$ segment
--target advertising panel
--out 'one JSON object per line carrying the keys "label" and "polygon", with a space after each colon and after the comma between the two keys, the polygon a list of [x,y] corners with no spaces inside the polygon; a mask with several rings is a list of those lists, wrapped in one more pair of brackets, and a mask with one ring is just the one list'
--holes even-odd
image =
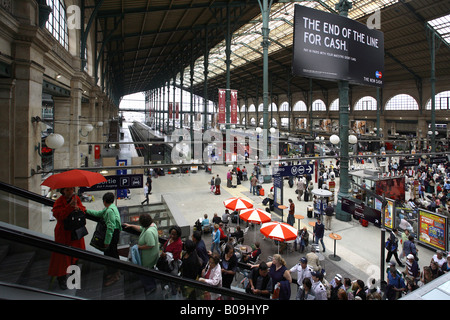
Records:
{"label": "advertising panel", "polygon": [[294,75],[311,78],[330,80],[344,80],[352,83],[379,87],[383,87],[384,61],[384,34],[380,31],[373,29],[369,29],[366,25],[345,17],[313,9],[299,5],[295,5],[293,56],[292,70]]}
{"label": "advertising panel", "polygon": [[419,235],[418,240],[422,243],[431,247],[445,251],[447,250],[447,217],[443,216],[421,209],[419,209]]}
{"label": "advertising panel", "polygon": [[391,229],[391,231],[394,227],[394,217],[395,201],[390,199],[386,199],[387,203],[387,204],[384,211],[384,224],[385,228]]}
{"label": "advertising panel", "polygon": [[226,120],[226,109],[225,111],[226,105],[226,90],[224,89],[218,89],[218,119],[217,123],[220,124],[225,124]]}
{"label": "advertising panel", "polygon": [[381,210],[372,208],[368,206],[363,202],[355,201],[346,198],[342,198],[342,204],[341,206],[342,210],[352,215],[354,218],[359,220],[361,218],[370,222],[374,224],[375,226],[380,227],[381,223]]}
{"label": "advertising panel", "polygon": [[237,124],[237,113],[238,115],[237,108],[237,90],[231,90],[230,95],[230,118],[231,116],[230,122],[233,124]]}
{"label": "advertising panel", "polygon": [[396,200],[401,201],[405,201],[405,177],[397,177],[395,178],[389,178],[376,181],[375,186],[375,191],[377,195],[384,196]]}

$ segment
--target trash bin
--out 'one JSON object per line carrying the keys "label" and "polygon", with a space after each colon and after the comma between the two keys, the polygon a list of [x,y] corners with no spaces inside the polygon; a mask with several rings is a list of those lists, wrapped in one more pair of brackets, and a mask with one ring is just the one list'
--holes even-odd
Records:
{"label": "trash bin", "polygon": [[312,218],[313,217],[313,213],[314,209],[312,206],[308,206],[307,209],[307,216],[308,218]]}

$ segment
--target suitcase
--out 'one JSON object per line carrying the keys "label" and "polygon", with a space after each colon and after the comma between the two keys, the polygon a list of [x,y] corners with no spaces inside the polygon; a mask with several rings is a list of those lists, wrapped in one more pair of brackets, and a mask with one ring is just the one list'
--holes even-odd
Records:
{"label": "suitcase", "polygon": [[362,219],[361,217],[360,222],[363,227],[368,227],[368,220]]}
{"label": "suitcase", "polygon": [[312,218],[313,216],[313,210],[308,210],[307,212],[307,216],[308,218]]}
{"label": "suitcase", "polygon": [[264,189],[261,187],[259,191],[259,195],[262,196],[264,196]]}
{"label": "suitcase", "polygon": [[305,190],[304,193],[304,199],[305,203],[307,201],[309,201],[309,192]]}

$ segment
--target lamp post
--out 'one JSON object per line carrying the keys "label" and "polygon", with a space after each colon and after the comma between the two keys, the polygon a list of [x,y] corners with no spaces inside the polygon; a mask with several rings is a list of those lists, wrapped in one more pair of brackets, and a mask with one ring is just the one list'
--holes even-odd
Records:
{"label": "lamp post", "polygon": [[[346,198],[350,196],[349,195],[348,191],[350,186],[349,182],[348,169],[348,144],[352,144],[352,145],[356,144],[358,140],[356,136],[354,135],[350,135],[346,137],[347,148],[346,153],[347,151],[347,169],[346,176],[343,176],[342,171],[342,145],[343,147],[342,141],[338,135],[334,135],[330,136],[330,142],[335,145],[339,145],[340,143],[340,152],[339,156],[341,160],[340,163],[339,173],[340,179],[340,189],[338,195],[338,205],[335,207],[341,209],[342,202],[342,198]],[[342,180],[345,179],[346,188],[345,191],[346,196],[342,196],[343,192],[341,194],[341,189],[343,186]],[[351,220],[351,215],[347,212],[343,212],[344,215],[348,215],[348,216]],[[336,211],[336,219],[337,217],[337,209]],[[345,220],[343,221],[347,221],[349,220]]]}
{"label": "lamp post", "polygon": [[[263,41],[262,39],[263,57],[263,129],[266,130],[268,129],[268,107],[269,91],[268,74],[268,49],[270,44],[269,39],[269,19],[270,11],[272,4],[272,0],[258,0],[262,15],[263,26],[262,27],[262,33]],[[268,146],[267,133],[264,136],[263,156],[265,160],[267,158]]]}
{"label": "lamp post", "polygon": [[[339,138],[341,143],[340,150],[340,179],[338,197],[338,203],[336,207],[336,219],[343,221],[350,221],[352,216],[348,213],[342,210],[342,198],[347,198],[349,195],[348,191],[349,189],[349,182],[348,169],[349,163],[348,146],[349,112],[349,81],[338,80],[339,96],[339,123],[340,127],[339,134]],[[347,0],[340,0],[335,7],[340,16],[346,17],[348,16],[348,12],[352,7],[352,3]]]}

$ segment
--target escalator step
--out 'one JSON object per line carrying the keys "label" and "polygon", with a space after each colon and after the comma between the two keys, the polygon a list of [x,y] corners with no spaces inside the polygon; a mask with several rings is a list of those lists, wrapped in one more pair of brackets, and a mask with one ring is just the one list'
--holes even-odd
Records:
{"label": "escalator step", "polygon": [[23,252],[25,253],[8,254],[0,263],[0,281],[11,283],[18,283],[29,265],[32,263],[33,258],[36,254],[33,252]]}
{"label": "escalator step", "polygon": [[0,248],[0,262],[8,255],[9,249],[9,245],[1,245]]}

